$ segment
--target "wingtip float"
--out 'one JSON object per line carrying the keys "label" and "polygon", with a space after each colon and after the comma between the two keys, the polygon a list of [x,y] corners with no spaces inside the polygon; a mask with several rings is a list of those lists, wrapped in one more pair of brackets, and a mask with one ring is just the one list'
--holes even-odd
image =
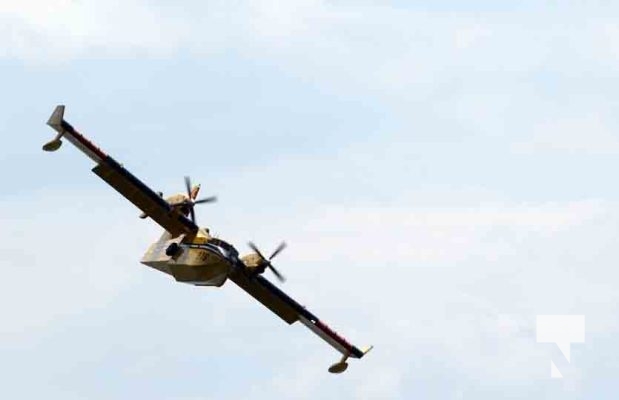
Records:
{"label": "wingtip float", "polygon": [[231,280],[288,324],[299,321],[343,355],[340,360],[329,367],[328,371],[335,374],[344,372],[348,367],[347,359],[352,358],[360,359],[374,347],[360,349],[350,343],[276,286],[261,275],[268,269],[282,282],[284,277],[272,266],[272,259],[284,249],[284,244],[279,245],[271,256],[266,259],[252,242],[249,246],[254,252],[241,257],[235,247],[223,240],[211,236],[208,228],[200,228],[196,223],[194,206],[215,201],[215,196],[196,200],[200,185],[192,186],[189,177],[185,178],[186,191],[164,198],[162,193],[154,191],[76,130],[64,119],[65,105],[58,105],[46,123],[57,132],[55,137],[43,146],[44,151],[53,152],[61,148],[63,138],[71,143],[97,164],[92,171],[142,211],[141,218],[149,217],[165,229],[160,238],[149,247],[142,259],[141,263],[170,275],[179,282],[201,286],[222,286],[227,279]]}

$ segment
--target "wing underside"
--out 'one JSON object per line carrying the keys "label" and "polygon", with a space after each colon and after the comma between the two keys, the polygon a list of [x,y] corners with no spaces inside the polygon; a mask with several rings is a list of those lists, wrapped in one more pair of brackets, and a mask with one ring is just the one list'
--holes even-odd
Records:
{"label": "wing underside", "polygon": [[114,160],[110,157],[108,157],[91,170],[116,190],[166,230],[174,237],[180,234],[192,234],[198,232],[198,226],[177,210],[172,207],[163,199]]}
{"label": "wing underside", "polygon": [[90,158],[97,164],[92,171],[166,230],[174,237],[181,234],[192,235],[198,231],[198,226],[169,204],[145,184],[127,170],[123,166],[92,143],[76,130],[64,118],[64,106],[57,106],[47,124],[58,132],[57,138],[44,146],[44,150],[53,151],[60,147],[60,137],[65,138]]}
{"label": "wing underside", "polygon": [[351,344],[345,339],[330,328],[309,311],[266,279],[259,275],[255,276],[248,276],[241,267],[232,272],[229,277],[234,282],[249,294],[289,324],[299,321],[341,353],[346,357],[361,358],[370,350],[362,350]]}

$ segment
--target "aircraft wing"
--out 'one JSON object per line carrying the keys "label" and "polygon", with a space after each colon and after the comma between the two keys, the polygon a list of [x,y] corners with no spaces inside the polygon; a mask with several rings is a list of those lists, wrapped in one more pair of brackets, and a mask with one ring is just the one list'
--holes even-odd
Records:
{"label": "aircraft wing", "polygon": [[289,324],[299,321],[337,350],[345,357],[362,358],[372,347],[362,350],[351,344],[345,339],[330,328],[313,314],[266,279],[260,275],[254,276],[249,276],[245,271],[243,266],[239,264],[239,267],[233,269],[229,277],[235,283],[282,319]]}
{"label": "aircraft wing", "polygon": [[59,104],[54,111],[47,124],[58,132],[55,139],[43,146],[43,150],[52,151],[57,150],[61,144],[60,138],[65,138],[85,154],[97,164],[92,171],[166,230],[174,237],[183,234],[192,235],[198,231],[199,227],[179,211],[172,207],[162,198],[110,156],[106,154],[76,130],[63,118],[64,112],[64,106]]}

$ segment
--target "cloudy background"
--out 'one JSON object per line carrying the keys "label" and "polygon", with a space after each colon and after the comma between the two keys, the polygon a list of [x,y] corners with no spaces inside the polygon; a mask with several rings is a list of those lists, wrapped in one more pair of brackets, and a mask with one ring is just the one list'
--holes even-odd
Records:
{"label": "cloudy background", "polygon": [[[0,0],[0,132],[0,244],[0,393],[4,398],[89,399],[131,398],[168,399],[276,398],[379,399],[611,399],[619,388],[619,309],[618,274],[619,193],[613,175],[618,168],[619,8],[609,1],[434,1],[188,1],[177,4],[161,1]],[[221,202],[198,209],[199,222],[245,251],[245,242],[252,239],[267,251],[284,238],[290,244],[276,264],[289,278],[282,288],[357,345],[375,344],[376,349],[361,361],[353,360],[346,374],[332,377],[325,370],[339,355],[300,325],[287,326],[231,283],[219,290],[182,285],[137,263],[145,249],[161,233],[154,223],[137,219],[140,212],[91,173],[91,161],[68,145],[52,156],[39,149],[54,133],[44,124],[56,104],[67,104],[66,118],[157,191],[180,192],[185,173],[203,184],[203,194],[217,194]],[[555,345],[535,343],[535,319],[537,314],[583,314],[586,318],[586,343],[573,345],[570,365]],[[554,360],[566,379],[550,380],[550,359]]]}

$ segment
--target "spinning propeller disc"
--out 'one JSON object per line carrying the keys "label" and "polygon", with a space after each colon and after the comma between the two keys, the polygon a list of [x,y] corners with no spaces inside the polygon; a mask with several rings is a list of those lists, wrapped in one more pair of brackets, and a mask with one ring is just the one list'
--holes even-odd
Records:
{"label": "spinning propeller disc", "polygon": [[285,277],[272,265],[271,260],[276,256],[283,250],[287,247],[285,242],[280,243],[280,245],[276,248],[268,259],[264,256],[253,242],[248,242],[249,247],[259,256],[262,261],[264,266],[269,268],[280,282],[285,282]]}

